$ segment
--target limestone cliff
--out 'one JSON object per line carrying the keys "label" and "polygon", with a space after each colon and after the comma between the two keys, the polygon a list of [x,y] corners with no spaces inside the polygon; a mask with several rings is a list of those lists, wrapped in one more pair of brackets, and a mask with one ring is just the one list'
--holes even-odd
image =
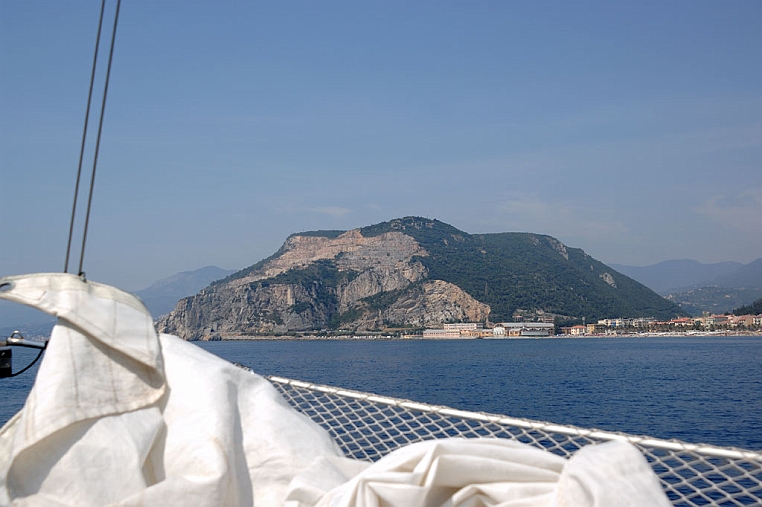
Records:
{"label": "limestone cliff", "polygon": [[414,238],[401,232],[393,231],[365,238],[359,230],[351,230],[332,238],[313,234],[291,235],[273,258],[200,291],[197,295],[181,300],[170,314],[160,319],[158,329],[188,339],[205,339],[235,335],[279,334],[291,331],[313,331],[343,328],[358,332],[396,327],[420,327],[455,321],[484,321],[489,313],[489,306],[479,302],[455,285],[441,280],[427,280],[428,271],[421,261],[428,253]]}

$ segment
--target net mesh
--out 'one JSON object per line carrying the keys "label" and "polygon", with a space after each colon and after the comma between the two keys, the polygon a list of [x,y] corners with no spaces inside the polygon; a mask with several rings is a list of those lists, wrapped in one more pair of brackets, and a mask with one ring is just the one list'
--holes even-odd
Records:
{"label": "net mesh", "polygon": [[732,448],[723,448],[551,424],[490,414],[470,412],[309,383],[272,376],[270,380],[289,402],[293,406],[329,431],[347,456],[368,461],[375,461],[397,448],[417,441],[453,437],[480,438],[510,438],[567,458],[585,445],[613,440],[625,440],[640,449],[659,478],[667,495],[675,507],[702,506],[762,506],[762,453]]}

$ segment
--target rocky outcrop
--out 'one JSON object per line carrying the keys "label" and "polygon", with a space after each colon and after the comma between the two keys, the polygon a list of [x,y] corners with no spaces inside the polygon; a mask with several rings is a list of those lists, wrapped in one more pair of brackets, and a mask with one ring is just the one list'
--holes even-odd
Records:
{"label": "rocky outcrop", "polygon": [[392,327],[412,326],[417,327],[436,327],[446,322],[484,322],[488,317],[490,310],[489,306],[479,302],[457,286],[441,280],[423,282],[408,290],[391,304],[375,313],[371,311],[366,311],[361,318],[357,319],[357,323],[364,329],[381,329]]}
{"label": "rocky outcrop", "polygon": [[607,272],[605,272],[598,276],[603,280],[610,286],[614,288],[617,288],[616,282],[611,274]]}
{"label": "rocky outcrop", "polygon": [[475,300],[456,285],[439,280],[427,280],[428,271],[419,259],[429,255],[411,236],[395,231],[369,237],[363,236],[359,230],[351,230],[332,238],[315,235],[294,235],[288,238],[277,256],[237,278],[208,287],[194,296],[181,300],[170,314],[161,318],[158,323],[159,330],[188,339],[210,339],[235,335],[280,334],[293,331],[305,332],[340,328],[348,328],[359,332],[397,327],[420,327],[455,321],[484,321],[489,313],[489,306]]}
{"label": "rocky outcrop", "polygon": [[427,270],[420,262],[407,260],[398,262],[393,265],[372,266],[360,272],[358,276],[345,286],[339,289],[339,301],[338,312],[343,313],[349,310],[362,300],[380,293],[400,290],[415,282],[421,280],[427,276]]}

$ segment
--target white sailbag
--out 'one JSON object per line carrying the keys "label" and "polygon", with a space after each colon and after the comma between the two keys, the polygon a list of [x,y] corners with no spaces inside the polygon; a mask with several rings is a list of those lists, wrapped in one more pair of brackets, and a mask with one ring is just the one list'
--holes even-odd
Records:
{"label": "white sailbag", "polygon": [[58,317],[47,352],[24,408],[0,430],[0,505],[27,506],[283,506],[425,506],[582,507],[670,505],[648,463],[632,445],[620,442],[586,447],[568,460],[518,442],[499,439],[448,439],[418,443],[398,449],[373,464],[345,458],[327,431],[293,409],[267,380],[235,366],[171,335],[157,335],[150,315],[138,299],[115,288],[83,280],[71,274],[35,274],[0,279],[0,297],[34,307]]}

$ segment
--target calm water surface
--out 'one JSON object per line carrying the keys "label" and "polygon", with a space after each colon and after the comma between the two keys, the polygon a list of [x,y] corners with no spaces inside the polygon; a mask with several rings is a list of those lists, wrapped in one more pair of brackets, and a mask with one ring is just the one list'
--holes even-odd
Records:
{"label": "calm water surface", "polygon": [[[755,337],[649,338],[522,340],[384,341],[261,341],[197,343],[201,347],[228,360],[243,364],[263,375],[275,375],[448,406],[566,424],[758,450],[762,449],[762,339]],[[31,370],[20,377],[0,380],[0,424],[21,408],[34,376]],[[14,371],[26,364],[14,348]]]}

